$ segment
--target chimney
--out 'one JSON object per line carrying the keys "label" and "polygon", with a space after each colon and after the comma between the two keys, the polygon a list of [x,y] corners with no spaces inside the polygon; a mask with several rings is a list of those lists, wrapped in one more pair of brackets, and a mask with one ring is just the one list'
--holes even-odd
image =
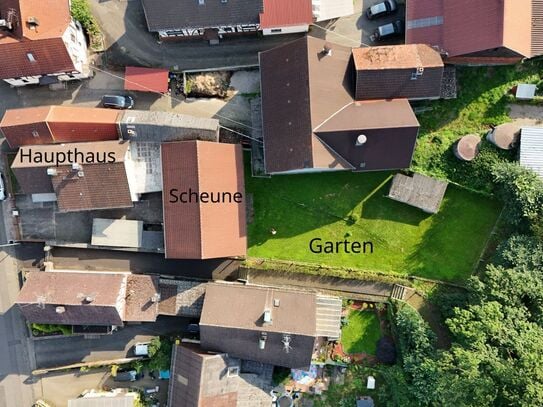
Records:
{"label": "chimney", "polygon": [[52,176],[56,176],[58,173],[56,168],[47,168],[46,173],[47,171],[47,175]]}
{"label": "chimney", "polygon": [[95,296],[93,295],[85,295],[87,296],[83,296],[83,301],[81,301],[85,304],[89,304],[91,303],[95,300]]}
{"label": "chimney", "polygon": [[332,56],[332,50],[328,45],[324,45],[323,49],[321,51],[321,55],[326,56]]}
{"label": "chimney", "polygon": [[72,170],[77,171],[81,170],[82,168],[80,164],[78,163],[72,163]]}
{"label": "chimney", "polygon": [[58,314],[63,314],[66,310],[64,306],[58,306],[55,308],[55,312]]}
{"label": "chimney", "polygon": [[264,323],[269,324],[271,324],[272,320],[271,310],[267,309],[265,311],[264,309],[263,319]]}
{"label": "chimney", "polygon": [[150,301],[153,303],[158,303],[160,301],[161,297],[160,293],[156,293],[151,296]]}

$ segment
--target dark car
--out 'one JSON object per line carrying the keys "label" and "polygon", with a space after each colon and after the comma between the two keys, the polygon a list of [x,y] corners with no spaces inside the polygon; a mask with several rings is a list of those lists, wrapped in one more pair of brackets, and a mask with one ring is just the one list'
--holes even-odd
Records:
{"label": "dark car", "polygon": [[404,32],[404,24],[402,20],[397,20],[397,21],[377,27],[371,37],[371,41],[378,41],[403,34]]}
{"label": "dark car", "polygon": [[103,107],[107,108],[120,109],[129,109],[133,108],[134,104],[133,98],[129,96],[119,95],[106,95],[102,97],[102,103]]}
{"label": "dark car", "polygon": [[144,376],[143,375],[142,373],[137,373],[136,370],[130,370],[126,371],[118,371],[114,379],[115,382],[132,382],[140,379]]}
{"label": "dark car", "polygon": [[394,13],[398,9],[397,4],[395,0],[386,0],[372,6],[367,9],[366,14],[367,18],[371,20],[388,15]]}

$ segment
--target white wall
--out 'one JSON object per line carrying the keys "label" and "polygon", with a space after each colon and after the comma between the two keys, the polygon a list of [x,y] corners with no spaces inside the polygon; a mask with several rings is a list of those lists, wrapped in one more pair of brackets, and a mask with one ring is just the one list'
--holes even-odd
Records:
{"label": "white wall", "polygon": [[263,35],[268,35],[287,34],[294,33],[307,32],[309,27],[306,23],[305,25],[301,25],[285,27],[281,27],[262,29]]}

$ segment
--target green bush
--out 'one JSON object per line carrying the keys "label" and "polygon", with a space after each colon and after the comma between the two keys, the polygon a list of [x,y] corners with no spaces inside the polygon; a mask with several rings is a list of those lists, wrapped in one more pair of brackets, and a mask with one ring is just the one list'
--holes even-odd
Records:
{"label": "green bush", "polygon": [[100,33],[100,30],[95,18],[92,14],[87,0],[71,0],[71,13],[74,19],[80,22],[83,27],[91,37]]}
{"label": "green bush", "polygon": [[31,328],[33,332],[48,334],[60,333],[63,335],[72,335],[72,327],[67,325],[44,324],[32,323]]}
{"label": "green bush", "polygon": [[150,359],[148,366],[150,370],[169,370],[171,362],[172,344],[170,340],[166,338],[161,338],[157,337],[152,339],[149,345],[148,350]]}

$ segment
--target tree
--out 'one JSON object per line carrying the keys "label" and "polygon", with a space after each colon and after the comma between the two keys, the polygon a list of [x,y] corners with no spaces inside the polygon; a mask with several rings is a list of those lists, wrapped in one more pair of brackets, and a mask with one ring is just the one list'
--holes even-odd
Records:
{"label": "tree", "polygon": [[171,362],[172,346],[171,341],[166,338],[155,337],[151,341],[148,348],[149,358],[150,356],[149,367],[150,370],[169,370]]}
{"label": "tree", "polygon": [[508,268],[523,268],[527,270],[536,270],[543,271],[543,242],[534,236],[524,235],[514,235],[498,246],[497,251],[495,264]]}
{"label": "tree", "polygon": [[504,211],[505,219],[513,225],[522,228],[529,229],[542,240],[543,238],[543,182],[533,171],[520,166],[516,163],[508,162],[498,162],[493,166],[491,171],[495,182],[498,188],[498,192],[505,204]]}

